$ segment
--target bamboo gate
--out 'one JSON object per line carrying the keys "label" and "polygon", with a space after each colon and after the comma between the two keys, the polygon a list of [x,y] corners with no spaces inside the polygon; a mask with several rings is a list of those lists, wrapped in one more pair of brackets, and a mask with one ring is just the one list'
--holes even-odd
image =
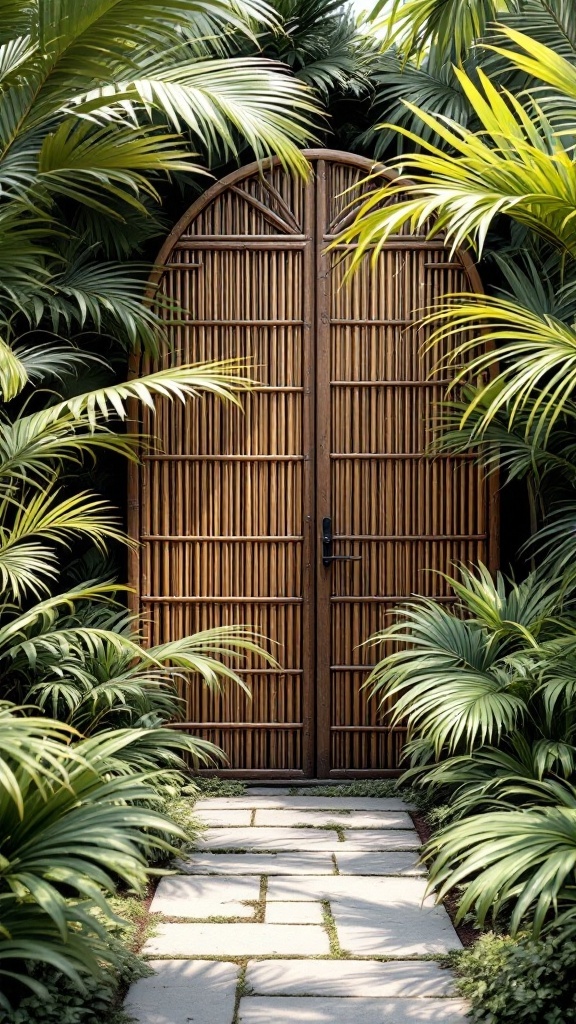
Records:
{"label": "bamboo gate", "polygon": [[390,728],[361,688],[376,652],[361,643],[391,620],[393,608],[417,592],[447,603],[451,598],[443,577],[429,570],[450,571],[455,561],[497,563],[497,510],[495,485],[486,482],[470,455],[425,457],[447,381],[434,367],[439,353],[423,353],[427,332],[417,323],[436,298],[461,290],[482,290],[476,270],[465,252],[450,256],[442,242],[404,233],[387,241],[375,267],[367,259],[353,278],[343,283],[342,251],[325,249],[351,217],[348,191],[372,169],[371,161],[347,153],[319,150],[307,152],[315,173],[307,183],[288,175],[276,160],[241,168],[211,187],[176,224],[159,255],[161,290],[187,312],[184,324],[170,328],[173,351],[146,368],[239,356],[253,357],[259,384],[244,403],[244,413],[210,398],[182,405],[160,402],[154,420],[145,412],[137,429],[159,436],[162,446],[133,471],[130,486],[130,530],[141,546],[132,559],[131,580],[153,644],[222,624],[247,623],[274,642],[280,667],[274,670],[251,659],[241,669],[253,697],[232,686],[215,695],[192,678],[184,685],[187,729],[222,746],[229,758],[228,772],[240,777],[344,777],[381,775],[397,771],[404,732]]}

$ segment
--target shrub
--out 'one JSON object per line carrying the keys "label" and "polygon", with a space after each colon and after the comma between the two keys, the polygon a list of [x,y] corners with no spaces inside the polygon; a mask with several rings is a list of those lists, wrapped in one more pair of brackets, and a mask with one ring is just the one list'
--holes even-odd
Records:
{"label": "shrub", "polygon": [[99,978],[89,977],[84,980],[84,992],[80,990],[66,975],[45,966],[30,965],[30,976],[40,983],[44,990],[42,995],[33,994],[25,995],[16,1009],[9,1011],[0,1011],[0,1024],[57,1024],[127,1024],[128,1019],[119,1008],[119,999],[123,988],[139,978],[149,974],[150,970],[144,962],[126,948],[120,940],[110,937],[110,946],[114,956],[114,971],[104,965]]}
{"label": "shrub", "polygon": [[564,1024],[576,1021],[576,975],[573,968],[576,958],[576,941],[563,939],[560,933],[538,941],[525,937],[517,940],[488,933],[480,938],[474,947],[457,954],[454,958],[459,976],[458,987],[460,993],[471,1002],[470,1020],[482,1024]]}

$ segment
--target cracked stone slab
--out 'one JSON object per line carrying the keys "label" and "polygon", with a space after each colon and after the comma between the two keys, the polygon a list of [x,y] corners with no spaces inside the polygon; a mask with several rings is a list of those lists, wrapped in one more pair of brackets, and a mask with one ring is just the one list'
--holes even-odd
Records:
{"label": "cracked stone slab", "polygon": [[274,956],[293,955],[312,956],[329,954],[329,938],[323,927],[311,925],[240,924],[168,923],[159,926],[155,935],[147,940],[143,949],[144,955],[174,957],[215,956]]}
{"label": "cracked stone slab", "polygon": [[320,852],[297,853],[293,852],[267,854],[257,853],[217,854],[211,852],[201,853],[192,853],[186,860],[177,860],[174,865],[179,872],[195,875],[299,875],[334,874],[334,864],[330,853]]}
{"label": "cracked stone slab", "polygon": [[242,809],[232,808],[219,810],[217,809],[205,809],[201,806],[199,809],[193,808],[192,815],[195,820],[203,825],[210,827],[250,826],[251,822],[252,812],[250,809]]}
{"label": "cracked stone slab", "polygon": [[321,1024],[467,1024],[466,1004],[458,1000],[436,999],[406,999],[305,997],[243,997],[240,1002],[239,1024]]}
{"label": "cracked stone slab", "polygon": [[[403,908],[410,907],[414,910],[419,910],[423,903],[426,890],[426,882],[424,878],[410,877],[375,876],[366,877],[347,875],[334,875],[330,876],[304,876],[296,878],[277,877],[270,880],[268,886],[267,899],[283,901],[336,900],[354,903],[368,914],[375,911],[380,912],[384,906]],[[423,905],[433,905],[433,900],[430,896]]]}
{"label": "cracked stone slab", "polygon": [[238,965],[228,963],[200,961],[151,961],[150,966],[156,971],[153,976],[140,979],[131,986],[124,1004],[125,1011],[140,1024],[214,1024],[232,1024],[234,1013]]}
{"label": "cracked stone slab", "polygon": [[236,850],[284,850],[303,851],[324,850],[332,853],[340,843],[336,832],[311,828],[238,828],[207,829],[197,841],[197,849],[201,851],[205,849]]}
{"label": "cracked stone slab", "polygon": [[413,808],[401,799],[393,797],[371,798],[340,797],[255,795],[248,793],[237,797],[214,797],[200,800],[196,806],[200,809],[269,809],[334,810],[366,811],[374,813],[383,811],[406,812]]}
{"label": "cracked stone slab", "polygon": [[172,917],[202,918],[213,917],[239,917],[254,918],[254,907],[243,906],[243,901],[258,901],[260,894],[259,878],[195,878],[187,875],[165,877],[161,879],[150,907],[151,913],[159,913]]}
{"label": "cracked stone slab", "polygon": [[307,825],[311,827],[319,827],[335,823],[346,829],[406,829],[413,830],[413,823],[408,813],[402,812],[383,811],[378,813],[366,811],[350,811],[340,808],[326,810],[290,809],[276,810],[264,809],[256,811],[254,826],[288,827],[292,826]]}
{"label": "cracked stone slab", "polygon": [[417,998],[444,997],[452,995],[454,987],[451,973],[434,962],[402,961],[393,962],[329,960],[283,960],[252,962],[248,964],[246,980],[250,991],[257,995],[320,995],[336,997],[386,997]]}
{"label": "cracked stone slab", "polygon": [[[406,852],[342,852],[340,849],[334,854],[340,874],[365,876],[370,875],[378,876],[395,875],[412,875],[419,876],[426,875],[426,870],[424,866],[418,863],[418,856],[414,853]],[[346,851],[346,845],[342,843],[341,850]]]}
{"label": "cracked stone slab", "polygon": [[309,902],[303,901],[295,902],[267,901],[265,911],[265,923],[286,924],[322,924],[323,920],[322,905],[318,902]]}

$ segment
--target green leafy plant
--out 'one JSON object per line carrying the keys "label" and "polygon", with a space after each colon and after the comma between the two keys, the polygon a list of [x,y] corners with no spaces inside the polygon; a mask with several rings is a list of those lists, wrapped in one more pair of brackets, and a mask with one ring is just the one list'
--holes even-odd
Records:
{"label": "green leafy plant", "polygon": [[42,987],[42,994],[29,993],[20,1000],[17,1008],[7,1011],[0,1010],[0,1024],[36,1024],[40,1020],[46,1024],[129,1024],[130,1018],[123,1013],[119,1005],[119,999],[123,987],[149,974],[150,970],[146,963],[128,949],[123,939],[110,936],[108,941],[114,960],[114,969],[104,964],[98,977],[84,977],[82,991],[66,974],[44,967],[33,967],[30,974]]}
{"label": "green leafy plant", "polygon": [[107,931],[90,910],[96,906],[108,921],[115,919],[105,898],[121,883],[141,891],[148,880],[147,853],[156,849],[172,850],[170,839],[183,833],[159,808],[160,799],[152,784],[156,772],[136,770],[122,754],[137,743],[143,730],[117,730],[73,743],[73,731],[51,720],[23,717],[21,710],[6,704],[0,711],[0,732],[2,739],[2,773],[0,777],[0,816],[3,826],[0,847],[0,903],[2,910],[0,941],[0,972],[4,980],[2,1006],[9,1008],[10,990],[26,987],[43,996],[42,984],[25,968],[27,963],[46,964],[62,972],[82,989],[82,974],[99,975],[102,961],[114,960],[107,944]]}
{"label": "green leafy plant", "polygon": [[478,1024],[517,1024],[561,1024],[576,1020],[576,989],[574,979],[573,965],[576,954],[576,944],[562,935],[552,933],[543,940],[536,941],[524,936],[516,940],[500,935],[489,933],[479,937],[475,946],[455,955],[453,961],[459,976],[458,991],[471,1002],[470,1019]]}

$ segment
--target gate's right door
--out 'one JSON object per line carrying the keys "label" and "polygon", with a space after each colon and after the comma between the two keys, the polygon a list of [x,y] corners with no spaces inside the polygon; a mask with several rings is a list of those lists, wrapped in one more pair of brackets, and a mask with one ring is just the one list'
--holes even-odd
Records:
{"label": "gate's right door", "polygon": [[[403,730],[389,727],[363,686],[379,648],[362,646],[368,637],[391,622],[392,610],[417,593],[450,602],[449,587],[437,570],[451,573],[454,562],[491,561],[490,497],[484,477],[470,456],[425,458],[447,383],[434,368],[440,352],[424,350],[427,335],[418,322],[439,296],[471,289],[471,282],[460,259],[450,260],[441,243],[407,236],[387,242],[375,266],[366,258],[356,274],[343,283],[346,267],[341,248],[326,254],[326,247],[350,213],[348,188],[366,175],[364,169],[345,163],[319,160],[316,166],[317,252],[316,350],[317,584],[317,683],[318,705],[317,768],[319,776],[375,772],[399,767]],[[333,556],[353,556],[354,560],[322,562],[321,530],[325,519],[331,520]]]}

